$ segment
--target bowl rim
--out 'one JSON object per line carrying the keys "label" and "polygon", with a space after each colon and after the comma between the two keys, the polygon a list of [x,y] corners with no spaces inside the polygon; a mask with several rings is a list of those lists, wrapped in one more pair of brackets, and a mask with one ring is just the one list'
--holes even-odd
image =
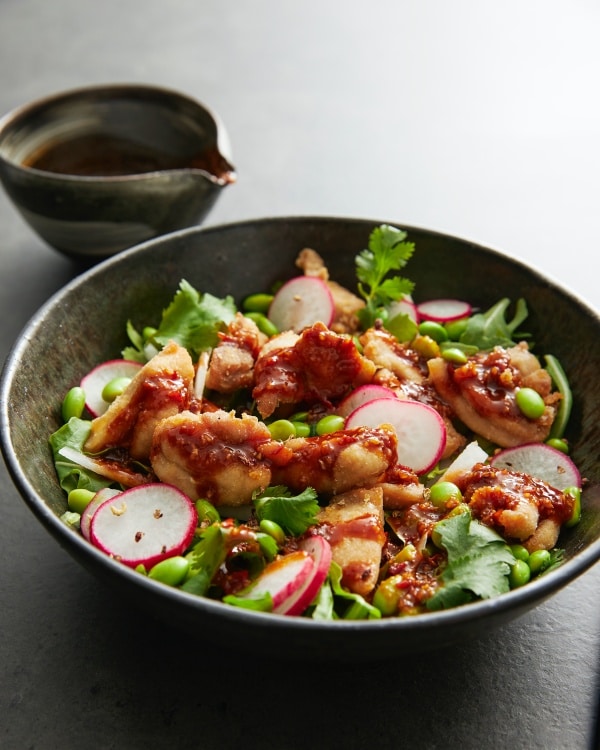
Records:
{"label": "bowl rim", "polygon": [[118,577],[160,599],[169,600],[210,616],[248,627],[266,626],[305,633],[368,631],[397,631],[399,636],[416,628],[424,632],[435,631],[441,626],[461,625],[489,615],[524,610],[549,597],[584,573],[600,561],[600,537],[549,573],[533,580],[526,585],[491,599],[477,601],[451,609],[425,613],[403,618],[382,618],[378,620],[346,620],[322,621],[305,618],[249,611],[181,591],[152,580],[110,558],[85,540],[56,516],[34,490],[20,464],[11,440],[11,421],[8,408],[8,395],[18,372],[20,358],[48,314],[59,305],[65,295],[97,276],[108,273],[124,259],[135,255],[150,254],[156,245],[175,242],[192,235],[203,235],[266,225],[306,222],[342,222],[375,226],[385,223],[400,226],[407,232],[416,231],[443,238],[469,243],[476,249],[502,258],[534,274],[600,321],[599,314],[578,296],[529,265],[497,249],[448,233],[393,221],[385,221],[353,217],[314,215],[283,215],[240,220],[208,226],[183,229],[147,241],[108,258],[78,275],[53,294],[26,323],[14,342],[4,363],[0,377],[0,447],[10,475],[18,491],[30,509],[61,545],[75,553],[79,560],[86,559],[99,565],[108,575]]}

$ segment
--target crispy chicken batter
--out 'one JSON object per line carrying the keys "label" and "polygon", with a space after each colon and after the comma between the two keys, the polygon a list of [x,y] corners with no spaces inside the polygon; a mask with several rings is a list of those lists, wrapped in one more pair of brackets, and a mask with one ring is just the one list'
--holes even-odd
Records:
{"label": "crispy chicken batter", "polygon": [[367,487],[376,483],[397,460],[397,440],[395,431],[388,425],[383,425],[378,428],[363,427],[310,438],[293,438],[281,444],[279,450],[268,449],[268,456],[271,462],[274,484],[284,484],[296,492],[312,486],[319,495],[334,495],[356,488]]}
{"label": "crispy chicken batter", "polygon": [[[547,437],[555,416],[555,402],[561,396],[550,392],[551,388],[549,374],[542,369],[536,357],[528,351],[525,343],[510,349],[497,347],[491,352],[481,352],[469,358],[466,364],[457,366],[439,357],[429,360],[429,370],[434,387],[442,399],[447,402],[460,420],[476,433],[502,447],[507,447],[529,442],[543,442]],[[516,404],[515,398],[518,387],[532,387],[544,398],[546,405],[543,415],[537,419],[530,419],[524,416]]]}
{"label": "crispy chicken batter", "polygon": [[359,353],[351,339],[333,332],[321,323],[317,323],[306,329],[296,338],[292,338],[293,344],[288,346],[289,337],[284,335],[263,348],[256,362],[254,370],[255,384],[252,394],[257,403],[258,412],[265,418],[271,416],[280,404],[319,403],[328,403],[333,399],[341,398],[352,389],[371,380],[375,371],[375,365]]}
{"label": "crispy chicken batter", "polygon": [[133,459],[144,461],[148,459],[154,428],[164,418],[175,414],[189,407],[193,392],[194,368],[188,350],[171,341],[163,349],[141,368],[123,393],[113,402],[105,413],[92,421],[91,431],[83,449],[89,453],[99,453],[109,448],[119,447],[126,448]]}
{"label": "crispy chicken batter", "polygon": [[555,545],[560,527],[571,515],[574,501],[573,497],[555,488],[540,480],[523,473],[496,468],[485,464],[476,464],[472,471],[461,478],[458,484],[475,517],[488,525],[496,528],[507,537],[523,542],[527,546],[529,540],[531,549],[550,549]]}
{"label": "crispy chicken batter", "polygon": [[342,584],[350,590],[363,596],[370,594],[377,582],[381,565],[382,549],[387,537],[384,531],[383,498],[381,487],[352,490],[339,495],[326,507],[321,510],[318,519],[318,532],[328,540],[331,546],[333,559],[342,569]]}
{"label": "crispy chicken batter", "polygon": [[154,433],[151,452],[151,462],[154,472],[161,481],[174,485],[193,499],[202,497],[217,505],[241,505],[250,503],[253,493],[267,487],[271,481],[271,469],[263,451],[276,449],[280,444],[272,440],[268,428],[253,416],[244,415],[240,418],[222,410],[200,414],[195,414],[187,411],[161,421]]}
{"label": "crispy chicken batter", "polygon": [[255,323],[238,312],[234,319],[229,325],[227,331],[219,335],[220,343],[213,351],[211,356],[205,384],[207,388],[225,394],[230,394],[240,389],[252,387],[254,381],[253,374],[254,363],[262,345],[266,342],[267,337],[261,333]]}

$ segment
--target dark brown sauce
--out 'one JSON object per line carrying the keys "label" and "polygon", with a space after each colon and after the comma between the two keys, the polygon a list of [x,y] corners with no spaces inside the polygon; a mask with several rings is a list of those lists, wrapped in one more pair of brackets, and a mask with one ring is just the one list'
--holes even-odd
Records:
{"label": "dark brown sauce", "polygon": [[84,176],[109,177],[142,174],[158,171],[185,169],[197,169],[206,171],[225,184],[235,181],[235,173],[232,167],[215,148],[208,149],[201,153],[186,159],[178,158],[157,149],[151,148],[132,140],[109,135],[97,134],[88,134],[49,144],[33,153],[23,162],[23,166],[53,173],[76,176]]}

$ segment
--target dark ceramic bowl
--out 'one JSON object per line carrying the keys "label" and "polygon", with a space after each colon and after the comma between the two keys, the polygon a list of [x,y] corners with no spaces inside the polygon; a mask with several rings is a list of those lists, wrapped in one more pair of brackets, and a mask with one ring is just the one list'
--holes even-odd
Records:
{"label": "dark ceramic bowl", "polygon": [[113,589],[160,618],[212,643],[265,646],[271,654],[289,657],[292,643],[298,657],[340,660],[389,658],[403,653],[443,646],[473,637],[522,614],[576,578],[600,559],[600,378],[600,318],[571,294],[530,268],[495,251],[456,238],[421,229],[405,227],[417,249],[405,271],[416,283],[416,298],[445,296],[465,298],[484,308],[504,296],[526,298],[529,308],[528,329],[534,333],[537,351],[555,353],[568,371],[576,397],[568,437],[572,443],[572,456],[589,482],[584,494],[583,521],[560,538],[567,559],[560,568],[496,599],[478,602],[452,610],[399,619],[353,622],[326,622],[249,612],[180,592],[146,578],[102,554],[58,519],[66,508],[66,498],[58,485],[46,437],[59,426],[59,408],[65,392],[96,364],[119,354],[126,342],[125,325],[129,318],[138,326],[155,321],[184,277],[199,290],[241,298],[294,274],[294,259],[301,248],[312,246],[324,256],[333,278],[355,289],[354,255],[366,246],[370,232],[380,221],[328,218],[283,218],[252,221],[214,228],[186,230],[153,241],[109,259],[74,280],[48,302],[27,326],[6,362],[1,389],[1,445],[11,474],[30,509],[68,552]]}
{"label": "dark ceramic bowl", "polygon": [[194,225],[207,215],[225,186],[235,180],[235,172],[229,161],[229,147],[225,130],[218,117],[204,105],[180,93],[146,85],[122,84],[82,88],[50,96],[18,108],[0,120],[0,179],[6,192],[29,225],[52,247],[70,256],[95,261],[159,235]]}

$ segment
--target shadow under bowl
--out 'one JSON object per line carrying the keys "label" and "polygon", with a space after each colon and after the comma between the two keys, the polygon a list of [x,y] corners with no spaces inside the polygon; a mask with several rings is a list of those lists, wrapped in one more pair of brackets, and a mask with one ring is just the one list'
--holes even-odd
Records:
{"label": "shadow under bowl", "polygon": [[[313,247],[323,256],[333,279],[355,289],[354,256],[367,245],[370,232],[381,221],[322,217],[294,217],[248,221],[213,228],[184,230],[155,240],[110,259],[79,276],[45,304],[25,328],[6,362],[1,383],[1,444],[7,465],[18,489],[37,518],[73,557],[118,593],[164,621],[223,646],[242,641],[277,657],[345,661],[377,660],[447,646],[479,635],[524,613],[578,577],[600,559],[600,363],[600,318],[572,294],[527,266],[503,254],[468,241],[419,228],[403,227],[417,248],[404,273],[416,282],[415,299],[450,297],[466,299],[483,310],[502,297],[525,297],[530,312],[527,322],[538,352],[550,352],[559,358],[569,376],[575,397],[568,434],[573,456],[586,480],[582,522],[562,534],[558,544],[565,549],[565,564],[525,586],[498,597],[446,611],[396,619],[327,622],[251,612],[187,594],[151,580],[107,557],[58,519],[66,509],[66,499],[58,484],[46,437],[60,426],[60,405],[66,391],[99,362],[118,356],[127,341],[124,327],[130,318],[136,327],[155,325],[183,277],[196,288],[220,296],[231,294],[238,300],[296,274],[294,261],[301,248]],[[493,294],[488,282],[493,277]]]}
{"label": "shadow under bowl", "polygon": [[229,143],[224,127],[217,115],[201,103],[177,92],[147,85],[117,84],[76,89],[44,98],[11,111],[0,120],[0,179],[6,192],[27,223],[50,246],[69,256],[94,262],[159,235],[195,225],[205,218],[226,186],[235,181],[235,171],[229,160]]}

